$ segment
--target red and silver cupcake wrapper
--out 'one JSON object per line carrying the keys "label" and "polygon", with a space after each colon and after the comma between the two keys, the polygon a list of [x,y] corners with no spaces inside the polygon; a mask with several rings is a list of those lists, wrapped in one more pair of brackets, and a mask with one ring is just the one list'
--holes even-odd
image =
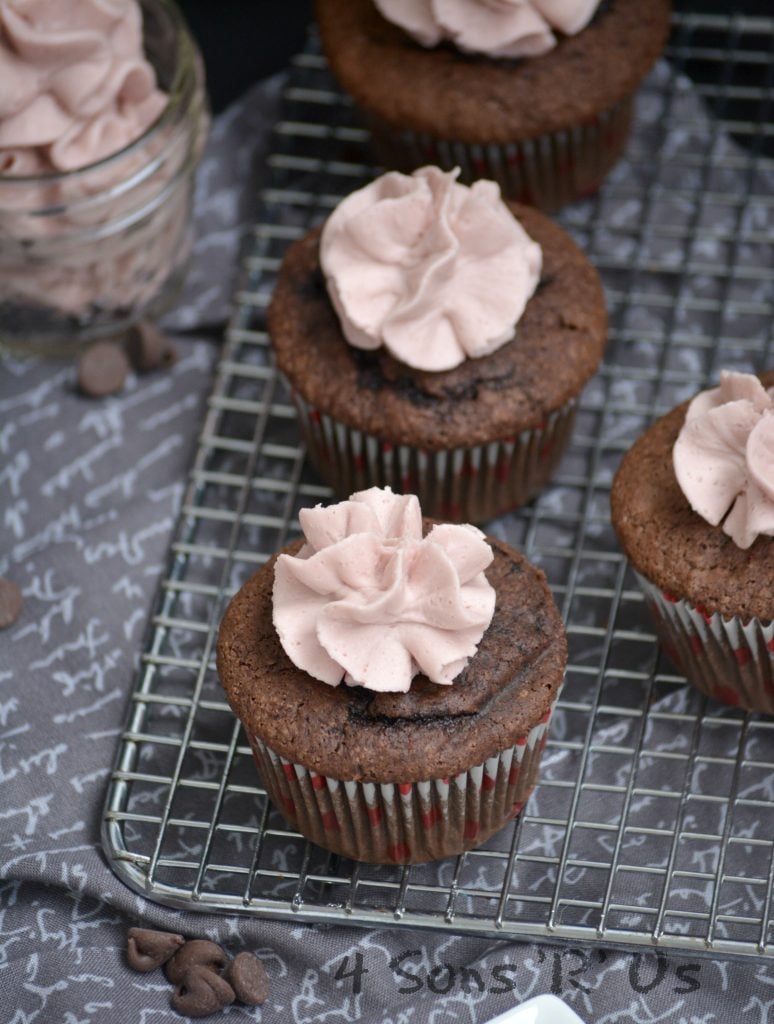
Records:
{"label": "red and silver cupcake wrapper", "polygon": [[522,431],[513,437],[480,445],[435,451],[426,451],[406,445],[392,444],[340,422],[308,405],[302,397],[294,392],[293,397],[311,458],[321,475],[341,499],[372,486],[389,486],[397,493],[416,493],[424,515],[454,522],[483,522],[527,503],[546,485],[568,442],[578,404],[573,400],[549,414],[539,427]]}
{"label": "red and silver cupcake wrapper", "polygon": [[550,211],[596,192],[607,174],[621,156],[628,140],[633,110],[633,98],[628,98],[590,120],[566,130],[545,134],[532,139],[499,144],[470,144],[459,141],[439,139],[430,135],[397,130],[373,115],[366,115],[376,156],[383,166],[407,172],[431,163],[446,170],[461,167],[460,180],[469,184],[481,178],[496,180],[505,196]]}
{"label": "red and silver cupcake wrapper", "polygon": [[512,747],[456,776],[416,782],[375,784],[339,780],[317,774],[278,755],[254,735],[249,738],[260,773],[271,800],[306,838],[327,849],[353,859],[377,863],[419,863],[454,855],[481,844],[520,812],[535,784],[551,712]]}
{"label": "red and silver cupcake wrapper", "polygon": [[655,619],[656,628],[664,650],[697,689],[718,701],[769,714],[774,714],[774,621],[764,621],[754,618],[746,622],[737,617],[726,618],[662,590],[637,573],[639,581]]}

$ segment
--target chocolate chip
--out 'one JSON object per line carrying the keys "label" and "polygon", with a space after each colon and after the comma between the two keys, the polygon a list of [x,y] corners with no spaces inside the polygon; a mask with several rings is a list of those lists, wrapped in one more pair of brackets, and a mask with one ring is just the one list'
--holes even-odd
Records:
{"label": "chocolate chip", "polygon": [[124,384],[129,368],[127,356],[121,347],[111,342],[99,342],[91,347],[79,357],[77,370],[79,390],[84,394],[91,397],[102,397],[118,392]]}
{"label": "chocolate chip", "polygon": [[8,628],[16,621],[22,609],[23,599],[20,589],[16,583],[4,577],[0,577],[0,629]]}
{"label": "chocolate chip", "polygon": [[130,968],[140,972],[149,972],[159,967],[170,959],[186,942],[183,936],[175,933],[139,928],[130,928],[128,934],[127,958]]}
{"label": "chocolate chip", "polygon": [[234,1001],[236,993],[227,981],[208,967],[199,965],[190,967],[177,985],[172,998],[172,1006],[180,1014],[195,1018],[207,1016],[220,1010]]}
{"label": "chocolate chip", "polygon": [[177,351],[171,340],[150,321],[141,321],[132,327],[127,342],[127,348],[132,365],[138,372],[143,373],[158,369],[168,368],[177,362],[178,356]]}
{"label": "chocolate chip", "polygon": [[262,1004],[268,996],[268,978],[264,967],[260,960],[251,952],[242,952],[236,956],[225,972],[225,978],[231,985],[239,1001],[248,1006],[256,1006]]}
{"label": "chocolate chip", "polygon": [[182,981],[187,972],[194,968],[202,967],[216,973],[226,965],[228,959],[223,949],[215,943],[208,940],[193,939],[186,942],[165,965],[165,973],[170,982],[176,985]]}

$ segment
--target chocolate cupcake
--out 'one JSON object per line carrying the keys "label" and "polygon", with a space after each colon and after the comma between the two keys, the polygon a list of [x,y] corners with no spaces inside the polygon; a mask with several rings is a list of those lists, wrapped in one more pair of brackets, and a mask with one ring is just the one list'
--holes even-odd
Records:
{"label": "chocolate cupcake", "polygon": [[774,372],[760,376],[723,372],[720,387],[698,395],[657,421],[626,454],[615,478],[611,495],[612,521],[623,548],[639,577],[665,650],[694,686],[721,702],[774,714]]}
{"label": "chocolate cupcake", "polygon": [[484,177],[495,179],[509,197],[550,210],[595,191],[622,153],[628,138],[635,92],[664,47],[669,28],[670,0],[528,0],[517,4],[507,0],[415,0],[315,0],[323,47],[335,77],[361,108],[371,130],[377,159],[384,167],[408,171],[431,162],[447,169],[460,165],[465,182]]}
{"label": "chocolate cupcake", "polygon": [[218,670],[230,704],[244,725],[269,797],[294,826],[320,846],[356,859],[384,863],[414,863],[448,856],[480,844],[518,813],[534,787],[549,720],[563,676],[567,648],[562,623],[544,576],[521,553],[471,527],[423,523],[417,498],[372,489],[336,506],[301,511],[306,543],[296,542],[258,571],[234,597],[223,619],[218,644]]}
{"label": "chocolate cupcake", "polygon": [[425,168],[408,177],[392,172],[344,200],[322,228],[314,229],[287,250],[267,317],[276,362],[289,381],[313,464],[340,497],[375,484],[418,494],[426,514],[447,520],[481,522],[530,501],[548,481],[568,441],[580,392],[599,364],[606,338],[606,310],[599,276],[567,234],[536,210],[503,203],[494,182],[479,182],[469,189],[436,168]]}

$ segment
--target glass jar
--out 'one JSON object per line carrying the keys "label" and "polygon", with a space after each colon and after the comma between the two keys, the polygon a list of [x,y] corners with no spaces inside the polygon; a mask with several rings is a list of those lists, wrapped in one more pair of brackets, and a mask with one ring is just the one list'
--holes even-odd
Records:
{"label": "glass jar", "polygon": [[58,354],[99,338],[119,336],[137,319],[158,316],[174,302],[182,284],[192,248],[192,210],[195,170],[201,155],[209,122],[201,57],[184,20],[172,0],[142,0],[144,52],[156,72],[159,87],[169,95],[161,115],[138,139],[105,159],[71,171],[23,177],[0,174],[0,345],[15,352]]}

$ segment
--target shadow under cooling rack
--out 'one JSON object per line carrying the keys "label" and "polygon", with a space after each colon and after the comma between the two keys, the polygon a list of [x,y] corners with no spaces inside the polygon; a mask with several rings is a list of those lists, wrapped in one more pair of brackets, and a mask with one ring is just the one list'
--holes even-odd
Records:
{"label": "shadow under cooling rack", "polygon": [[[314,44],[293,65],[270,159],[270,178],[209,405],[110,785],[104,818],[104,845],[111,864],[129,886],[151,899],[180,908],[252,913],[268,917],[443,929],[487,935],[772,956],[772,893],[774,872],[774,722],[714,704],[687,687],[655,642],[640,592],[615,542],[608,516],[609,485],[622,453],[655,416],[714,380],[721,367],[758,371],[773,364],[774,167],[764,154],[771,127],[773,21],[686,15],[676,18],[667,61],[660,62],[638,98],[636,127],[626,155],[598,195],[564,211],[559,218],[602,272],[610,308],[611,330],[606,362],[584,393],[573,441],[552,485],[529,507],[490,524],[489,531],[521,547],[546,572],[566,621],[570,650],[567,680],[546,747],[539,784],[519,820],[477,850],[441,863],[403,868],[349,863],[303,841],[268,803],[243,734],[222,696],[213,665],[216,629],[226,602],[252,571],[298,531],[298,509],[329,497],[306,463],[289,397],[270,364],[263,313],[287,243],[323,218],[340,197],[371,179],[366,136],[350,103],[337,91]],[[690,60],[715,69],[695,86],[682,72]]]}

